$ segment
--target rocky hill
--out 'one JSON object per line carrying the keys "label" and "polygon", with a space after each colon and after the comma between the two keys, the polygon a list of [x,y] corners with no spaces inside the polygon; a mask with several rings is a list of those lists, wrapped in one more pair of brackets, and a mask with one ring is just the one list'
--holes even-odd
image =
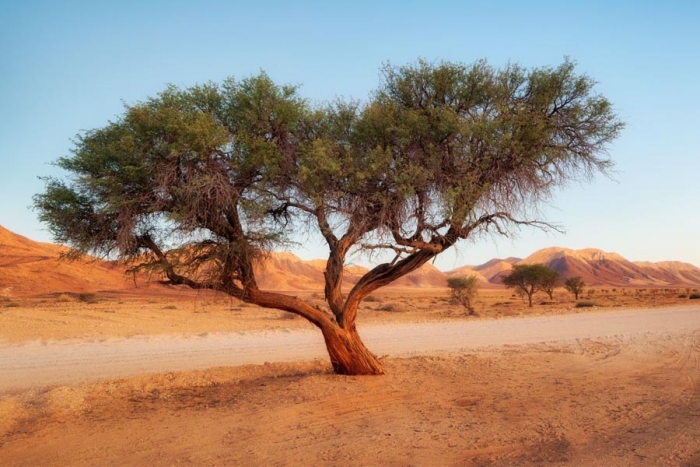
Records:
{"label": "rocky hill", "polygon": [[546,264],[566,278],[580,275],[588,285],[597,286],[665,287],[665,286],[695,285],[700,284],[700,269],[688,263],[676,262],[632,262],[618,254],[605,252],[597,249],[588,249],[574,250],[563,248],[554,247],[537,251],[516,264],[526,264],[541,263]]}
{"label": "rocky hill", "polygon": [[[61,254],[69,251],[64,247],[53,244],[36,242],[6,229],[0,226],[0,297],[12,297],[31,296],[69,292],[73,293],[94,292],[105,290],[115,291],[128,290],[134,293],[158,294],[160,286],[155,279],[151,281],[141,277],[135,283],[132,276],[126,276],[124,267],[87,257],[83,260],[69,261],[61,259]],[[275,252],[262,264],[257,266],[258,282],[262,289],[285,291],[323,291],[323,272],[325,268],[325,260],[304,261],[290,252]],[[390,287],[417,287],[424,288],[445,287],[447,275],[430,264],[426,264],[418,270],[394,282]],[[344,282],[346,290],[353,286],[369,269],[359,266],[350,266],[345,269]]]}
{"label": "rocky hill", "polygon": [[[590,286],[669,287],[700,286],[700,269],[688,263],[669,261],[654,263],[629,261],[620,255],[590,248],[580,250],[552,247],[537,251],[524,259],[515,258],[493,259],[481,265],[461,267],[445,273],[429,264],[393,283],[388,287],[444,288],[448,276],[476,275],[483,288],[501,287],[501,277],[509,273],[516,264],[544,263],[559,272],[564,278],[579,276]],[[135,290],[134,278],[125,275],[125,269],[107,262],[91,259],[67,262],[59,257],[67,251],[64,247],[52,244],[36,242],[12,232],[0,226],[0,296],[12,297],[67,292],[92,292],[102,290]],[[303,260],[291,253],[279,252],[273,254],[262,264],[257,267],[258,282],[263,289],[286,291],[323,291],[324,260]],[[344,284],[346,291],[369,270],[360,266],[348,266],[345,271]],[[146,285],[152,289],[148,293],[158,293],[156,282],[148,283],[142,278],[139,285],[142,289]]]}

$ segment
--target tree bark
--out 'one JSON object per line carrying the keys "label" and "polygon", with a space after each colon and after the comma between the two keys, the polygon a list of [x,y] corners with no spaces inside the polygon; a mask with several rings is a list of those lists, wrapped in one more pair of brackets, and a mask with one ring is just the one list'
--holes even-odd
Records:
{"label": "tree bark", "polygon": [[267,292],[254,288],[245,292],[243,299],[263,307],[279,309],[297,314],[305,318],[318,327],[322,331],[331,363],[336,374],[351,375],[379,375],[384,374],[383,366],[374,354],[369,351],[362,342],[354,324],[349,324],[345,329],[331,319],[328,315],[295,297],[288,296],[272,292]]}
{"label": "tree bark", "polygon": [[331,362],[335,373],[345,375],[380,375],[384,374],[383,366],[376,356],[367,349],[360,338],[354,325],[349,329],[344,329],[334,324],[322,327],[322,331]]}

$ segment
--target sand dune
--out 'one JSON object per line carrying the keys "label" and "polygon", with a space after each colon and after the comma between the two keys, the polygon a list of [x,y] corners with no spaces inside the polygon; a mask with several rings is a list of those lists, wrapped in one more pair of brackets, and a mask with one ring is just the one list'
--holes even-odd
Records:
{"label": "sand dune", "polygon": [[134,288],[133,280],[125,275],[125,269],[106,262],[93,259],[70,262],[62,261],[60,256],[68,250],[64,247],[51,244],[36,242],[9,231],[0,226],[0,296],[11,297],[66,292],[93,292],[99,290],[117,290]]}

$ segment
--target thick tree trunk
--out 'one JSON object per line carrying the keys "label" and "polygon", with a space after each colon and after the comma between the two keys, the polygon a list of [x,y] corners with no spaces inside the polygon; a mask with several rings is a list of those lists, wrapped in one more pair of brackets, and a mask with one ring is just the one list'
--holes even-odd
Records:
{"label": "thick tree trunk", "polygon": [[330,326],[324,326],[322,330],[326,345],[335,374],[352,375],[380,375],[384,374],[383,366],[376,356],[367,349],[361,340],[354,326],[348,330],[341,328],[335,324]]}
{"label": "thick tree trunk", "polygon": [[262,291],[253,287],[247,290],[226,290],[233,296],[236,292],[245,301],[256,304],[263,307],[284,310],[302,316],[308,320],[322,331],[330,359],[335,373],[349,375],[380,375],[384,373],[383,368],[377,357],[366,348],[361,340],[353,323],[342,322],[342,326],[331,319],[329,315],[297,298],[272,292]]}

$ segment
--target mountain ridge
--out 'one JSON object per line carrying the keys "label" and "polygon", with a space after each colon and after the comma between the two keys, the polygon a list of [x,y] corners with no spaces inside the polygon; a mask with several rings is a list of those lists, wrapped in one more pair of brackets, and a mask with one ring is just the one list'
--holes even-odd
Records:
{"label": "mountain ridge", "polygon": [[[682,261],[630,261],[618,254],[591,248],[577,250],[559,247],[549,247],[537,251],[524,258],[495,258],[479,265],[466,265],[444,272],[429,263],[392,283],[389,287],[432,288],[444,288],[448,277],[475,274],[482,288],[502,287],[501,278],[512,270],[513,265],[543,263],[559,272],[563,278],[579,276],[590,286],[651,287],[700,286],[700,268]],[[124,267],[95,259],[68,262],[61,260],[61,254],[68,251],[67,247],[49,243],[36,242],[0,226],[0,296],[18,296],[47,294],[52,293],[134,289],[137,285],[133,278],[126,276]],[[293,291],[322,291],[325,259],[304,260],[289,252],[273,252],[264,262],[256,267],[258,282],[262,289]],[[362,266],[351,265],[345,268],[344,289],[349,290],[369,269]]]}

